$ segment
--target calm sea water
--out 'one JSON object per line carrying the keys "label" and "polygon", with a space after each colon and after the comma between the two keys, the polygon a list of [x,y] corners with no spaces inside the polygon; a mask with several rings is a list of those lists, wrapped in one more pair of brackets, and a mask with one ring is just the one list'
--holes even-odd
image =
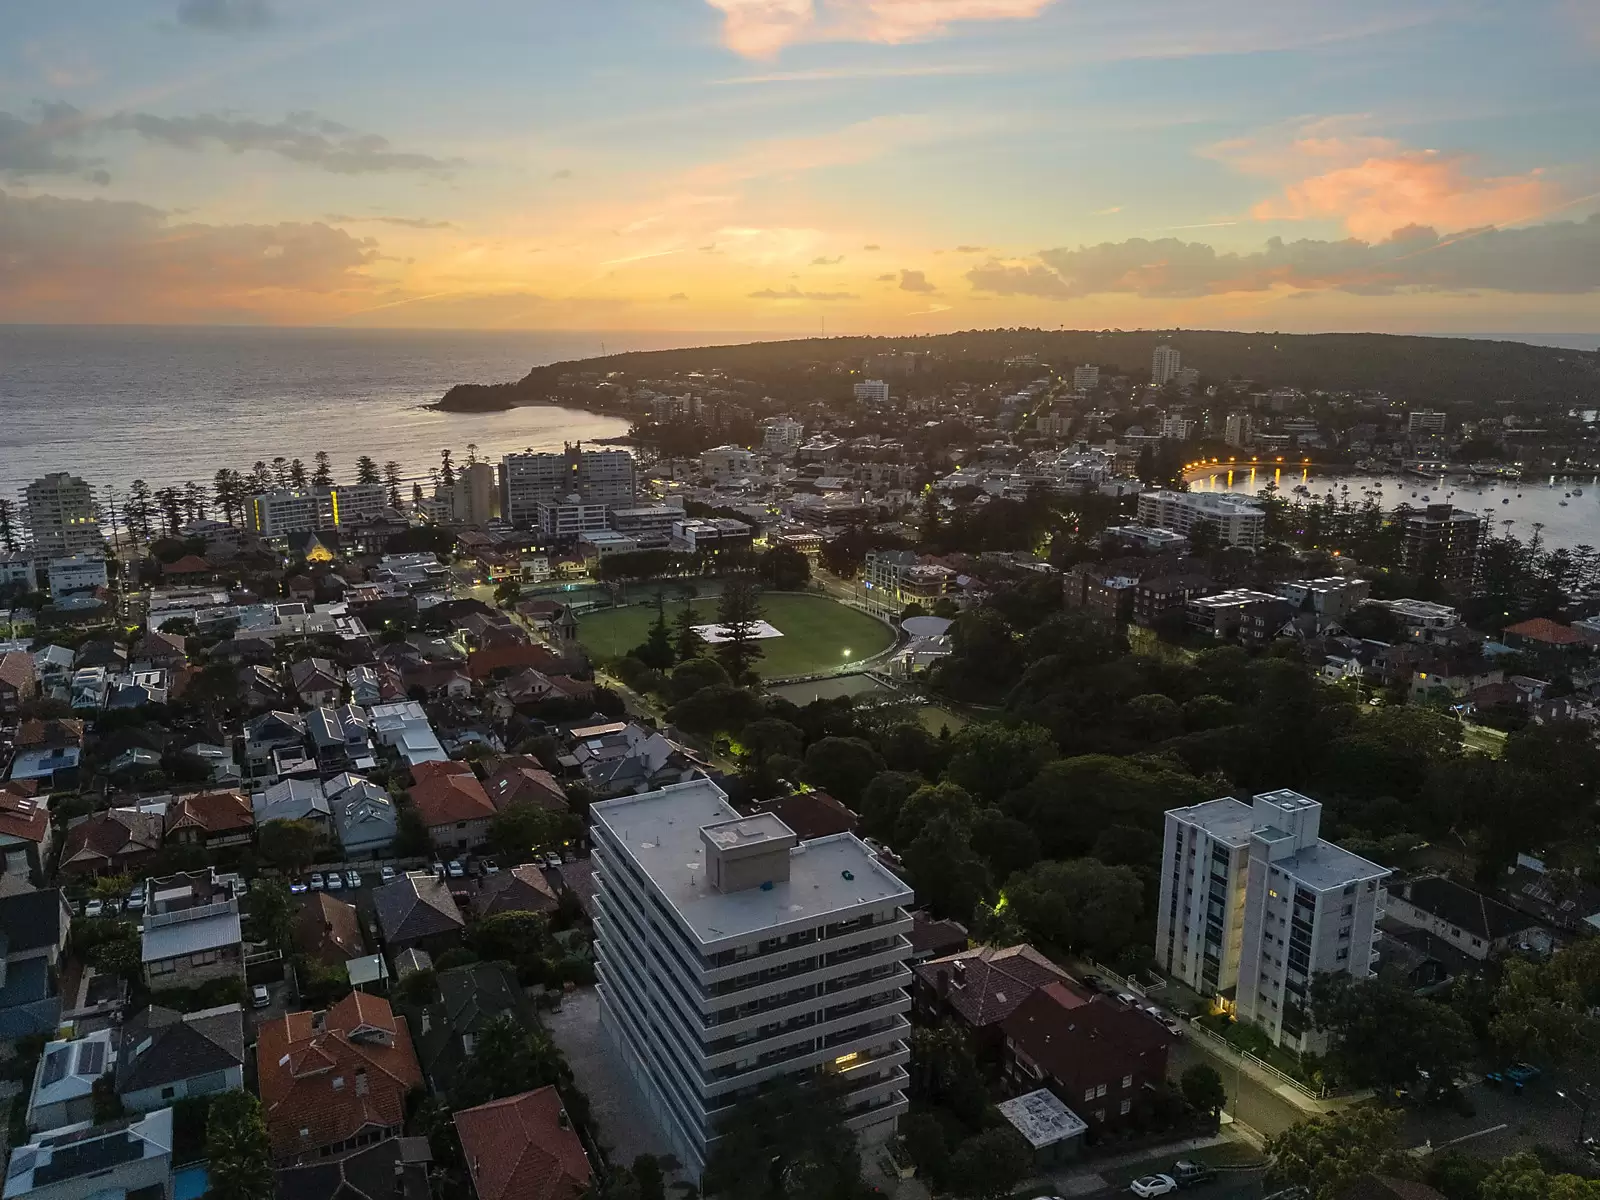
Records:
{"label": "calm sea water", "polygon": [[628,422],[579,410],[532,407],[491,414],[446,414],[425,409],[455,383],[514,381],[536,365],[612,352],[756,340],[757,335],[692,333],[369,331],[216,328],[0,326],[0,495],[13,496],[26,483],[50,471],[65,470],[121,492],[136,477],[155,487],[192,480],[205,485],[222,466],[246,470],[255,462],[281,456],[310,461],[318,449],[331,454],[336,478],[353,479],[356,456],[399,462],[407,478],[423,478],[446,446],[461,460],[470,442],[490,458],[521,449],[559,449],[564,442],[625,435]]}
{"label": "calm sea water", "polygon": [[[1254,496],[1270,482],[1276,481],[1280,495],[1287,500],[1319,500],[1331,492],[1336,500],[1346,498],[1357,507],[1371,494],[1381,508],[1392,509],[1403,503],[1420,508],[1425,502],[1450,503],[1457,508],[1483,515],[1494,524],[1494,534],[1508,532],[1525,541],[1533,536],[1536,522],[1543,541],[1550,548],[1600,544],[1600,480],[1591,474],[1558,478],[1526,478],[1516,482],[1466,481],[1458,477],[1427,479],[1405,476],[1307,472],[1298,468],[1246,469],[1190,476],[1190,490],[1230,492]],[[1296,493],[1303,486],[1308,494]]]}

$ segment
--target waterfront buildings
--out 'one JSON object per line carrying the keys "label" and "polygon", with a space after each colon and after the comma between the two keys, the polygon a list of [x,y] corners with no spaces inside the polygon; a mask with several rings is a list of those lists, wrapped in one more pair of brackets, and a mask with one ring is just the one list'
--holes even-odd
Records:
{"label": "waterfront buildings", "polygon": [[1361,979],[1372,972],[1376,923],[1385,897],[1380,885],[1390,871],[1319,837],[1322,804],[1285,788],[1255,796],[1250,804],[1228,797],[1166,812],[1156,944],[1157,965],[1196,991],[1260,1027],[1277,1044],[1300,1050],[1320,1050],[1318,1034],[1307,1023],[1306,1005],[1313,977],[1338,971]]}
{"label": "waterfront buildings", "polygon": [[1441,411],[1420,410],[1409,412],[1407,418],[1407,433],[1418,433],[1439,434],[1445,432],[1446,414]]}
{"label": "waterfront buildings", "polygon": [[388,493],[382,484],[353,484],[333,486],[315,486],[303,489],[281,489],[252,496],[246,506],[246,518],[251,530],[265,537],[281,537],[293,534],[338,529],[343,525],[370,519],[380,514],[388,505]]}
{"label": "waterfront buildings", "polygon": [[1197,426],[1197,422],[1193,419],[1177,415],[1169,415],[1163,419],[1160,429],[1160,437],[1169,440],[1186,441],[1192,437]]}
{"label": "waterfront buildings", "polygon": [[82,479],[64,472],[55,472],[36,480],[24,489],[23,519],[29,533],[35,558],[57,558],[86,553],[103,553],[104,542],[91,486]]}
{"label": "waterfront buildings", "polygon": [[1263,543],[1265,531],[1265,515],[1262,509],[1250,501],[1223,494],[1154,490],[1139,495],[1138,524],[1169,529],[1189,537],[1193,542],[1195,529],[1203,528],[1209,531],[1215,543],[1259,549]]}
{"label": "waterfront buildings", "polygon": [[1476,514],[1455,508],[1449,504],[1430,504],[1423,511],[1403,512],[1401,518],[1401,551],[1402,569],[1410,573],[1433,577],[1445,582],[1469,584],[1475,576],[1477,550],[1481,538],[1483,519]]}
{"label": "waterfront buildings", "polygon": [[1152,355],[1151,378],[1152,384],[1159,387],[1175,379],[1181,367],[1181,356],[1179,350],[1164,344],[1156,347]]}
{"label": "waterfront buildings", "polygon": [[1227,414],[1224,425],[1224,442],[1231,447],[1242,448],[1249,446],[1252,440],[1253,418],[1251,413],[1244,411],[1238,411]]}
{"label": "waterfront buildings", "polygon": [[562,452],[509,454],[502,459],[500,470],[500,511],[505,520],[524,527],[538,523],[540,504],[555,504],[575,495],[584,504],[626,508],[633,503],[635,491],[635,465],[632,455],[621,449],[585,450],[577,445],[568,445]]}
{"label": "waterfront buildings", "polygon": [[711,780],[696,779],[652,792],[596,803],[590,809],[596,883],[597,971],[603,1029],[662,1124],[668,1145],[693,1177],[701,1174],[721,1122],[764,1083],[777,1077],[829,1075],[841,1084],[849,1124],[868,1145],[885,1140],[906,1108],[907,1019],[912,892],[851,833],[803,841],[771,812],[741,817]]}

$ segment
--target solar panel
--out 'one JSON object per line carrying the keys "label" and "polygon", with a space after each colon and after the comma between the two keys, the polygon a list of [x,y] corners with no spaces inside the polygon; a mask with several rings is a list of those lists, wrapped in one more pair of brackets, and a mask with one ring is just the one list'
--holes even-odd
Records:
{"label": "solar panel", "polygon": [[143,1141],[126,1130],[119,1130],[111,1134],[89,1141],[53,1148],[50,1162],[36,1168],[33,1179],[35,1188],[108,1169],[116,1165],[143,1157],[144,1149]]}
{"label": "solar panel", "polygon": [[98,1076],[104,1072],[106,1061],[106,1043],[99,1041],[89,1041],[81,1044],[78,1055],[77,1074],[87,1076]]}
{"label": "solar panel", "polygon": [[61,1047],[46,1056],[41,1084],[47,1087],[61,1081],[68,1072],[68,1064],[72,1054],[71,1047]]}

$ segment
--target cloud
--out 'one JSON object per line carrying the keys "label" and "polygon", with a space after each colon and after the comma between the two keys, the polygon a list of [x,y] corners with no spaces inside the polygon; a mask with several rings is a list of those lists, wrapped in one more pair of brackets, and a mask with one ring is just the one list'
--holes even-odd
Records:
{"label": "cloud", "polygon": [[82,139],[84,131],[80,112],[70,104],[57,102],[35,106],[34,119],[0,111],[0,173],[19,178],[31,175],[73,175],[82,172],[95,161],[71,152]]}
{"label": "cloud", "polygon": [[730,49],[746,57],[770,59],[788,45],[804,41],[860,41],[894,44],[917,41],[945,34],[955,23],[1030,19],[1042,14],[1055,0],[791,0],[707,0],[710,5],[724,13],[723,42]]}
{"label": "cloud", "polygon": [[832,258],[824,256],[820,256],[812,260],[811,266],[827,266],[838,265],[844,261],[844,256],[840,255]]}
{"label": "cloud", "polygon": [[1363,116],[1335,116],[1282,124],[1248,137],[1226,140],[1203,149],[1202,154],[1246,174],[1272,178],[1280,183],[1281,192],[1256,204],[1249,215],[1259,220],[1332,220],[1356,237],[1373,241],[1411,224],[1453,230],[1523,222],[1548,211],[1558,202],[1557,188],[1538,168],[1520,175],[1493,176],[1476,173],[1471,157],[1461,153],[1409,148],[1394,139],[1360,132]]}
{"label": "cloud", "polygon": [[200,150],[215,144],[237,154],[253,150],[271,153],[297,163],[338,174],[358,174],[397,171],[415,171],[442,174],[461,164],[459,160],[444,160],[425,154],[395,151],[387,139],[375,134],[362,134],[312,113],[292,113],[282,121],[271,123],[211,114],[170,118],[144,113],[121,113],[97,123],[97,128],[132,133],[153,142],[184,150]]}
{"label": "cloud", "polygon": [[862,80],[976,75],[993,73],[997,68],[993,65],[982,63],[949,63],[900,66],[835,67],[804,70],[769,72],[734,77],[713,81],[720,86],[849,81]]}
{"label": "cloud", "polygon": [[962,245],[955,247],[955,253],[966,254],[974,254],[983,253],[987,251],[989,247],[972,245]]}
{"label": "cloud", "polygon": [[890,273],[881,274],[875,278],[877,282],[895,282],[899,276],[891,272]]}
{"label": "cloud", "polygon": [[919,270],[911,270],[901,269],[899,279],[899,290],[916,293],[933,293],[938,289],[927,279],[925,273]]}
{"label": "cloud", "polygon": [[426,218],[376,215],[363,216],[339,214],[328,214],[325,219],[330,222],[340,224],[365,222],[386,224],[422,230],[436,230],[451,229],[456,227],[453,222]]}
{"label": "cloud", "polygon": [[667,297],[668,302],[686,302],[689,298],[687,293],[683,292],[677,292]]}
{"label": "cloud", "polygon": [[49,195],[22,197],[0,191],[0,262],[5,264],[6,287],[0,289],[0,321],[100,321],[212,319],[222,314],[268,312],[286,304],[303,306],[308,299],[372,287],[363,269],[378,257],[377,244],[321,223],[281,223],[273,225],[216,225],[174,222],[168,213],[139,203],[70,199]]}
{"label": "cloud", "polygon": [[258,31],[269,27],[275,22],[275,14],[267,0],[181,0],[176,13],[178,22],[185,27],[211,33],[235,34]]}
{"label": "cloud", "polygon": [[1116,205],[1093,211],[1090,215],[1097,216],[1104,216],[1113,215],[1121,212],[1124,207],[1120,205]]}
{"label": "cloud", "polygon": [[868,252],[876,252],[880,250],[881,246],[877,244],[867,244],[863,246],[863,251]]}
{"label": "cloud", "polygon": [[574,172],[570,169],[563,168],[552,172],[549,177],[551,181],[568,180],[574,178]]}
{"label": "cloud", "polygon": [[748,298],[758,300],[785,301],[801,300],[806,301],[830,301],[851,300],[859,298],[853,293],[845,292],[830,292],[820,291],[816,292],[802,291],[791,284],[786,290],[765,289],[747,294]]}
{"label": "cloud", "polygon": [[1569,295],[1600,291],[1600,212],[1582,221],[1554,222],[1513,229],[1486,228],[1445,237],[1426,227],[1409,226],[1376,243],[1354,238],[1339,241],[1270,239],[1262,250],[1246,253],[1220,252],[1210,245],[1170,238],[1128,241],[1045,251],[1030,263],[989,262],[967,272],[968,282],[978,291],[1071,300],[1101,294],[1131,294],[1146,298],[1183,298],[1281,288],[1381,296],[1403,291],[1454,292],[1493,291],[1528,294]]}

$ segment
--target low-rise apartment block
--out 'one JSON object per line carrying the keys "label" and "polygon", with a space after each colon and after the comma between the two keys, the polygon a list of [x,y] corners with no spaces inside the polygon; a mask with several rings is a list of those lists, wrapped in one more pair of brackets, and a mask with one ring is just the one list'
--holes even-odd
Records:
{"label": "low-rise apartment block", "polygon": [[1263,510],[1252,502],[1234,496],[1214,493],[1156,490],[1139,494],[1138,519],[1140,524],[1169,529],[1193,539],[1197,529],[1207,530],[1216,544],[1260,549],[1265,539],[1265,515]]}
{"label": "low-rise apartment block", "polygon": [[239,904],[231,886],[209,869],[147,881],[141,943],[143,971],[146,984],[157,989],[192,987],[215,978],[244,978],[243,945]]}
{"label": "low-rise apartment block", "polygon": [[388,490],[381,484],[352,484],[333,486],[316,486],[304,489],[282,489],[252,496],[246,505],[246,516],[250,529],[264,537],[282,537],[292,534],[337,529],[347,524],[368,520],[381,514],[388,504]]}

